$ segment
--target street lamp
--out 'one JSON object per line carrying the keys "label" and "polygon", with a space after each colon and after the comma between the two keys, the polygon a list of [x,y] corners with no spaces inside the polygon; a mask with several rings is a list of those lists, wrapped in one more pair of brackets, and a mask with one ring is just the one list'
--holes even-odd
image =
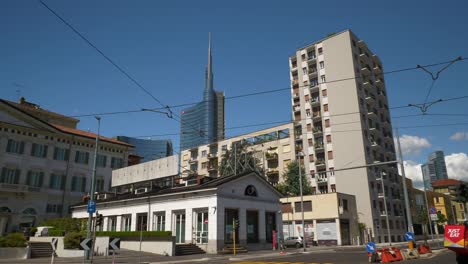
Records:
{"label": "street lamp", "polygon": [[[100,133],[100,123],[101,117],[97,116],[95,116],[95,117],[98,122],[98,128],[95,143],[95,149],[93,166],[92,175],[91,185],[90,196],[90,202],[94,202],[95,189],[96,173],[96,166],[98,150],[99,137]],[[91,239],[91,229],[93,216],[93,212],[89,212],[89,214],[87,226],[87,239]],[[90,252],[92,254],[95,252],[91,252],[87,249],[86,254],[88,260],[90,256]]]}
{"label": "street lamp", "polygon": [[297,158],[299,161],[298,167],[299,169],[299,184],[300,192],[301,216],[302,222],[303,240],[303,250],[305,253],[306,249],[306,236],[304,218],[303,197],[302,174],[301,159],[301,158],[303,155],[302,151],[297,153]]}

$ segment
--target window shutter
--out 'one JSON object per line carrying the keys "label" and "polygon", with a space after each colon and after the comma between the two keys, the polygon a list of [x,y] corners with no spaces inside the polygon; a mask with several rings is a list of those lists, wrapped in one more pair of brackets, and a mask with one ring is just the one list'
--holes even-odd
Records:
{"label": "window shutter", "polygon": [[42,157],[45,158],[47,157],[48,147],[49,146],[44,146],[43,153],[42,152]]}
{"label": "window shutter", "polygon": [[24,142],[22,142],[21,141],[20,146],[19,154],[23,154],[24,152]]}
{"label": "window shutter", "polygon": [[39,179],[39,181],[37,187],[42,187],[44,175],[44,172],[40,172]]}
{"label": "window shutter", "polygon": [[14,184],[18,184],[19,183],[20,171],[19,169],[16,169],[15,173]]}
{"label": "window shutter", "polygon": [[67,176],[63,175],[60,177],[60,189],[63,190],[65,189],[66,177]]}

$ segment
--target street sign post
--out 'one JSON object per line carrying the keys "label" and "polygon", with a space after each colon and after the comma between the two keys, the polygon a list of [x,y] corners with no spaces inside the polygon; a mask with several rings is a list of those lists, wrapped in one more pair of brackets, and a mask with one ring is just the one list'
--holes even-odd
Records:
{"label": "street sign post", "polygon": [[430,214],[437,214],[436,208],[432,207],[429,209]]}
{"label": "street sign post", "polygon": [[368,242],[366,245],[366,250],[368,253],[372,253],[376,250],[376,246],[375,243],[371,242]]}
{"label": "street sign post", "polygon": [[120,238],[109,238],[109,248],[112,249],[112,253],[113,257],[112,258],[112,264],[116,263],[115,262],[115,252],[116,250],[120,250]]}
{"label": "street sign post", "polygon": [[408,232],[406,233],[405,233],[404,237],[406,241],[413,241],[415,236],[413,232]]}
{"label": "street sign post", "polygon": [[95,213],[96,211],[96,202],[92,200],[89,200],[88,203],[87,208],[87,212],[91,214]]}

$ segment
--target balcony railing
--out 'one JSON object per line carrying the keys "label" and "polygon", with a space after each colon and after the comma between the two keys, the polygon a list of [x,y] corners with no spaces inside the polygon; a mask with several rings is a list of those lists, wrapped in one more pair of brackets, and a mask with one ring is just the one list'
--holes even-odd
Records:
{"label": "balcony railing", "polygon": [[318,158],[315,162],[315,165],[318,166],[324,166],[325,164],[325,160],[319,159]]}
{"label": "balcony railing", "polygon": [[264,155],[266,155],[266,159],[269,160],[279,159],[278,158],[278,153],[268,153],[268,152]]}
{"label": "balcony railing", "polygon": [[313,127],[312,131],[314,134],[318,134],[323,133],[322,127]]}
{"label": "balcony railing", "polygon": [[18,184],[0,183],[0,191],[11,192],[41,192],[41,188],[32,186]]}

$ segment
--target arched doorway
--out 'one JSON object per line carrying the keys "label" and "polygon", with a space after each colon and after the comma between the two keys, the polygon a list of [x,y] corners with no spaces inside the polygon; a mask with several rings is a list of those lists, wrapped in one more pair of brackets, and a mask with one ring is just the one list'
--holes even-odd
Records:
{"label": "arched doorway", "polygon": [[8,222],[11,216],[11,210],[9,207],[3,206],[4,207],[0,207],[0,236],[3,236],[6,231],[8,227]]}
{"label": "arched doorway", "polygon": [[24,228],[29,228],[34,226],[36,221],[37,215],[37,211],[33,208],[28,208],[24,210],[23,210],[20,218],[19,225],[19,231],[23,231]]}

